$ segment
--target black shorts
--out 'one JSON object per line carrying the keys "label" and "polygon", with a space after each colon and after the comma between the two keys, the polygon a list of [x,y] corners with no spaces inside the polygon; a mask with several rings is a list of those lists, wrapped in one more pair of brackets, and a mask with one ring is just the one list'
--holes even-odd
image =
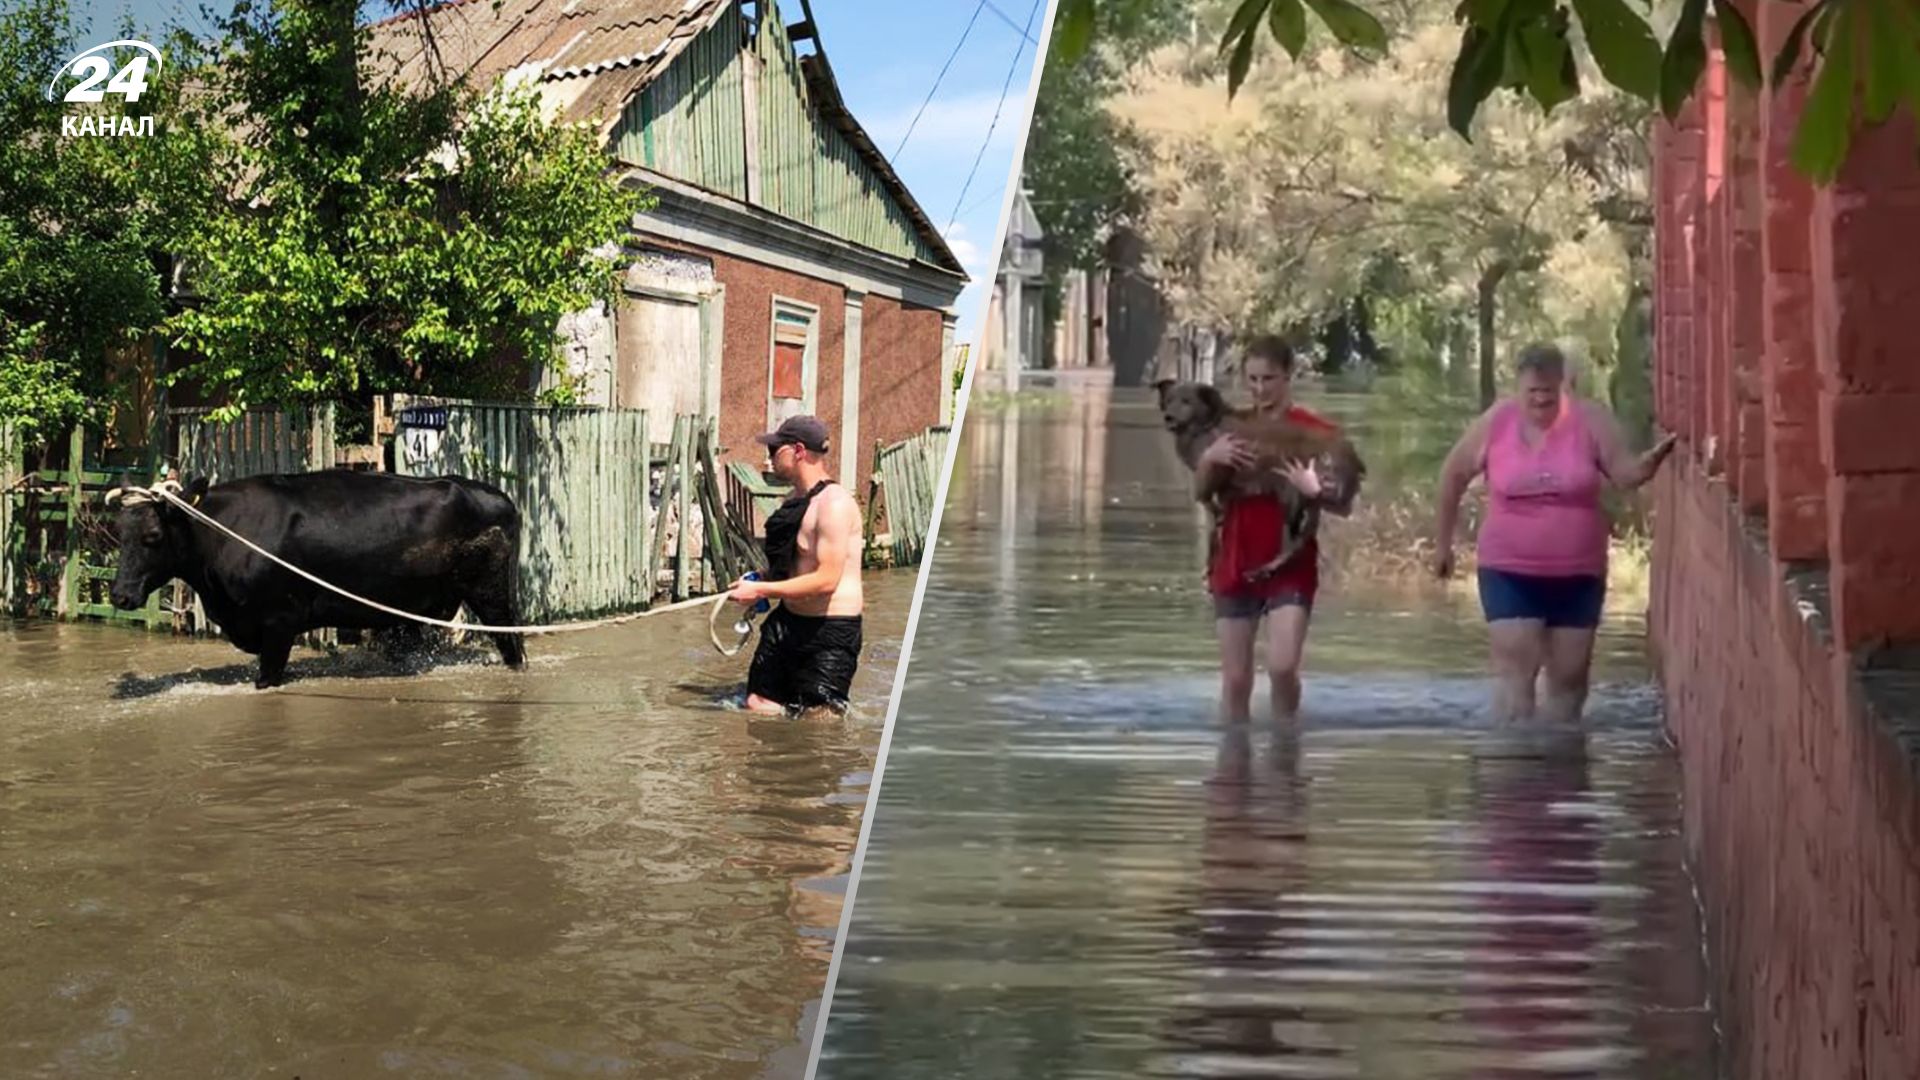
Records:
{"label": "black shorts", "polygon": [[795,710],[824,706],[844,711],[863,644],[861,616],[797,616],[781,604],[764,619],[759,629],[760,641],[750,665],[747,682],[748,692]]}

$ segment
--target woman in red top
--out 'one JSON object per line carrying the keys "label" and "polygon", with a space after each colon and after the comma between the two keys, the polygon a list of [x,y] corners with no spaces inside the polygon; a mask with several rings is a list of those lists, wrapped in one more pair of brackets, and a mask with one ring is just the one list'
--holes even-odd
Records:
{"label": "woman in red top", "polygon": [[[1221,653],[1223,713],[1229,722],[1248,721],[1254,674],[1253,651],[1260,620],[1269,615],[1267,660],[1275,719],[1288,722],[1297,714],[1301,693],[1299,671],[1311,613],[1319,581],[1317,540],[1310,536],[1278,571],[1259,581],[1248,581],[1248,573],[1263,566],[1281,551],[1285,535],[1285,507],[1276,495],[1258,495],[1227,501],[1208,575]],[[1333,422],[1292,403],[1290,387],[1295,355],[1285,340],[1270,336],[1253,340],[1246,353],[1243,373],[1257,413],[1335,430]],[[1204,503],[1227,486],[1235,470],[1255,464],[1251,448],[1226,435],[1209,446],[1195,466],[1195,496]],[[1287,479],[1305,498],[1322,499],[1322,485],[1310,462],[1287,469]],[[1321,502],[1324,510],[1346,517],[1351,506]]]}

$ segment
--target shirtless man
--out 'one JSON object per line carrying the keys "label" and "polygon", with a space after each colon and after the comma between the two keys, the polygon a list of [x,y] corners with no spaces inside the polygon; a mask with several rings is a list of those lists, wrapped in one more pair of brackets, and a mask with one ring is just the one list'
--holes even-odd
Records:
{"label": "shirtless man", "polygon": [[781,601],[761,624],[759,645],[749,667],[747,707],[753,712],[772,715],[797,712],[820,705],[843,712],[862,646],[863,593],[861,580],[862,520],[853,494],[829,478],[825,460],[829,447],[827,427],[814,416],[795,416],[772,432],[754,438],[768,450],[772,473],[791,484],[795,493],[767,518],[765,542],[769,570],[765,581],[736,581],[730,598],[746,606],[764,599]]}

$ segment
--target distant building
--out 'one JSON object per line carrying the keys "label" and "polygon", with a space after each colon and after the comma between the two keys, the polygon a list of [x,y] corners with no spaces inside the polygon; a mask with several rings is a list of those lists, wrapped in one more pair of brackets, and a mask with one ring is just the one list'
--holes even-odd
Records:
{"label": "distant building", "polygon": [[1044,303],[1044,231],[1034,211],[1025,188],[1016,193],[1004,240],[1000,265],[989,301],[982,353],[983,370],[996,373],[990,384],[1003,388],[1015,388],[1021,372],[1036,371],[1046,366],[1045,348],[1048,334]]}
{"label": "distant building", "polygon": [[[594,122],[625,183],[647,188],[660,202],[636,220],[626,246],[632,260],[616,312],[584,312],[565,321],[570,371],[583,382],[589,402],[650,409],[653,441],[663,441],[676,412],[718,417],[722,444],[743,461],[761,457],[748,438],[794,413],[816,413],[839,435],[837,473],[850,482],[871,472],[874,440],[895,441],[950,418],[955,303],[968,278],[935,225],[844,105],[811,18],[788,25],[774,0],[506,0],[454,0],[424,15],[441,59],[454,74],[489,81],[509,78],[536,86],[550,117],[563,122]],[[402,79],[429,78],[419,19],[410,13],[375,25],[376,48],[397,55]]]}

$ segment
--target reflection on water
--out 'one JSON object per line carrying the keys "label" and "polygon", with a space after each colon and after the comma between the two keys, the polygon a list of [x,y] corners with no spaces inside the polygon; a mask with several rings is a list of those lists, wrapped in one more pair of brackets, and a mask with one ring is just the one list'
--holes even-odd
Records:
{"label": "reflection on water", "polygon": [[478,646],[411,674],[359,652],[296,657],[295,682],[267,694],[252,690],[250,660],[220,642],[185,643],[109,628],[69,625],[0,626],[0,678],[8,702],[0,749],[0,1072],[10,1077],[754,1077],[801,1076],[914,583],[906,572],[871,576],[868,643],[848,719],[764,720],[730,706],[746,665],[713,653],[700,609],[534,643],[528,672],[509,672]]}
{"label": "reflection on water", "polygon": [[[1122,390],[1004,419],[974,414],[966,427],[829,1024],[821,1077],[1031,1076],[1036,1077],[1693,1078],[1713,1075],[1715,1054],[1692,891],[1682,864],[1677,775],[1643,665],[1638,621],[1617,618],[1604,632],[1586,735],[1531,737],[1487,727],[1484,625],[1465,589],[1393,589],[1354,578],[1322,596],[1309,649],[1303,733],[1215,726],[1216,652],[1201,584],[1204,527],[1146,395]],[[1320,400],[1353,423],[1364,450],[1386,443],[1430,448],[1450,431],[1381,432],[1362,400]]]}

